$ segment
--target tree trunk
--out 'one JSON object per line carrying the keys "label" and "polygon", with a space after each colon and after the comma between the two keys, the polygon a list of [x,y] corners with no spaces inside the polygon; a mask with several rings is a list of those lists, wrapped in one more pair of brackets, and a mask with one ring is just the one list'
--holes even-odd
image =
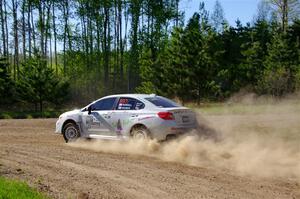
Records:
{"label": "tree trunk", "polygon": [[283,9],[282,13],[283,11],[282,16],[282,29],[284,33],[286,33],[288,24],[288,0],[283,0],[283,6],[282,11]]}
{"label": "tree trunk", "polygon": [[280,14],[281,26],[283,32],[286,33],[288,25],[290,9],[297,9],[295,8],[289,8],[290,3],[292,5],[293,5],[295,1],[293,0],[269,0],[270,3],[277,8],[278,13]]}
{"label": "tree trunk", "polygon": [[44,16],[43,18],[44,12],[44,4],[43,2],[45,1],[41,1],[38,5],[39,19],[40,36],[40,47],[42,56],[45,57],[44,46]]}
{"label": "tree trunk", "polygon": [[50,17],[51,13],[50,15],[51,11],[50,12],[51,8],[51,5],[49,5],[49,16],[48,14],[49,20],[48,27],[46,28],[49,28],[49,50],[50,54],[49,52],[50,60],[50,64],[52,70],[53,68],[53,57],[52,42],[52,33],[50,23]]}
{"label": "tree trunk", "polygon": [[123,59],[123,51],[124,53],[122,38],[122,0],[119,0],[118,9],[118,14],[119,30],[119,36],[120,52],[120,73],[121,81],[122,81],[124,76]]}
{"label": "tree trunk", "polygon": [[37,49],[36,44],[36,36],[34,22],[33,17],[32,6],[30,6],[31,18],[32,33],[33,42],[34,54]]}
{"label": "tree trunk", "polygon": [[28,11],[27,16],[28,32],[28,43],[29,53],[28,51],[29,55],[29,58],[31,58],[32,49],[31,40],[31,31],[32,33],[30,20],[31,8],[31,1],[29,1],[28,4]]}
{"label": "tree trunk", "polygon": [[100,30],[101,32],[102,25],[99,24],[102,24],[100,18],[99,10],[96,10],[96,26],[97,42],[97,60],[98,76],[101,81],[102,76],[101,71],[101,46],[100,41],[101,43],[101,38],[100,34],[101,36]]}
{"label": "tree trunk", "polygon": [[[94,56],[93,55],[93,34],[92,21],[90,17],[89,17],[88,21],[89,37],[89,53],[91,58]],[[94,61],[95,60],[91,59],[92,62],[92,65],[94,65]]]}
{"label": "tree trunk", "polygon": [[109,7],[106,5],[105,4],[104,13],[105,18],[104,23],[104,78],[105,94],[107,94],[109,82],[109,62],[108,45],[108,41],[109,33],[108,29],[109,25]]}
{"label": "tree trunk", "polygon": [[67,22],[68,24],[66,9],[67,0],[64,0],[63,3],[63,10],[64,24],[64,28],[63,43],[63,69],[65,76],[66,74],[66,48],[67,32],[67,26],[68,26]]}
{"label": "tree trunk", "polygon": [[3,4],[4,2],[4,15],[5,13],[4,17],[5,27],[6,38],[5,39],[6,43],[5,47],[6,45],[6,53],[7,57],[9,55],[8,44],[8,29],[7,16],[6,1],[7,0],[4,0]]}
{"label": "tree trunk", "polygon": [[[108,81],[110,81],[111,67],[110,63],[111,49],[111,27],[110,22],[111,24],[110,18],[110,14],[109,12],[108,14],[108,22],[107,26],[108,24],[107,31],[107,56],[108,72]],[[110,13],[110,8],[109,6],[108,10]],[[109,86],[111,84],[108,84],[108,88]]]}
{"label": "tree trunk", "polygon": [[68,50],[71,51],[72,51],[72,41],[70,28],[68,22],[69,24],[68,20],[69,22],[69,8],[70,10],[68,0],[66,0],[66,20],[65,18],[66,22],[67,31],[68,43]]}
{"label": "tree trunk", "polygon": [[118,32],[119,34],[118,17],[118,7],[117,0],[114,0],[114,59],[115,57],[113,72],[113,89],[115,89],[116,80],[117,76],[117,72],[119,67],[119,39]]}
{"label": "tree trunk", "polygon": [[88,70],[90,63],[89,65],[88,50],[88,41],[87,36],[87,32],[86,28],[87,30],[85,17],[84,15],[82,18],[82,25],[83,29],[82,27],[83,31],[82,33],[83,41],[84,41],[83,44],[83,49],[85,52],[85,59],[86,67]]}
{"label": "tree trunk", "polygon": [[23,1],[22,4],[22,38],[23,42],[22,40],[23,46],[23,58],[26,59],[26,35],[25,28],[26,30],[25,15],[25,1]]}
{"label": "tree trunk", "polygon": [[[127,35],[128,29],[127,31],[128,26],[128,22],[129,16],[128,11],[126,9],[127,4],[125,2],[125,9],[124,7],[125,12],[124,13],[125,25],[125,29],[124,33],[125,31],[124,40],[124,48],[126,52],[127,50]],[[129,93],[129,79],[128,81],[129,68],[130,66],[128,65],[126,69],[127,69],[126,73],[127,75],[127,90]]]}
{"label": "tree trunk", "polygon": [[43,101],[41,97],[40,96],[39,103],[40,111],[42,118],[43,116]]}
{"label": "tree trunk", "polygon": [[[14,0],[12,0],[13,21],[14,43],[14,77],[15,81],[18,76],[19,78],[19,52],[18,35],[18,30],[17,11],[18,5],[16,1]],[[17,77],[16,76],[17,74]]]}
{"label": "tree trunk", "polygon": [[175,26],[178,27],[179,23],[179,0],[175,0],[175,2],[176,6],[175,4],[176,9],[176,13]]}
{"label": "tree trunk", "polygon": [[134,87],[136,86],[136,80],[137,76],[136,76],[138,69],[137,70],[138,62],[138,26],[139,22],[140,10],[141,5],[140,1],[133,1],[131,5],[132,14],[131,12],[132,18],[131,25],[132,29],[131,42],[131,59],[130,63],[128,67],[128,92],[132,92]]}
{"label": "tree trunk", "polygon": [[58,73],[58,69],[57,54],[57,35],[56,26],[56,22],[55,11],[54,13],[55,7],[54,3],[53,1],[52,8],[52,13],[53,25],[54,41],[54,48],[55,64],[55,69],[57,75]]}
{"label": "tree trunk", "polygon": [[50,50],[49,48],[50,52],[50,65],[53,70],[53,59],[52,44],[52,35],[50,32],[49,39],[49,44]]}
{"label": "tree trunk", "polygon": [[5,26],[3,12],[4,14],[3,4],[3,0],[0,0],[0,7],[1,11],[0,15],[1,21],[1,30],[2,34],[3,50],[3,55],[6,56],[7,56],[6,45],[6,39]]}
{"label": "tree trunk", "polygon": [[[45,49],[44,51],[46,56],[47,56],[48,48],[48,39],[50,24],[50,13],[51,5],[51,1],[47,3],[47,19],[45,29],[45,45],[44,49]],[[50,58],[51,60],[51,55]]]}

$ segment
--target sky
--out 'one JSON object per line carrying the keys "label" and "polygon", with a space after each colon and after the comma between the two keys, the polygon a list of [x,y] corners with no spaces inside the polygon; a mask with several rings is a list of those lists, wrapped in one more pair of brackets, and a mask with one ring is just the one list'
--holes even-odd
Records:
{"label": "sky", "polygon": [[[238,17],[244,26],[247,22],[252,22],[254,17],[257,12],[257,7],[260,0],[219,0],[223,8],[225,14],[225,18],[229,23],[229,24],[234,26],[237,19]],[[207,10],[211,13],[213,10],[215,4],[215,0],[182,0],[180,4],[180,10],[185,11],[185,20],[187,21],[194,13],[195,12],[199,10],[199,3],[204,1],[206,10]]]}

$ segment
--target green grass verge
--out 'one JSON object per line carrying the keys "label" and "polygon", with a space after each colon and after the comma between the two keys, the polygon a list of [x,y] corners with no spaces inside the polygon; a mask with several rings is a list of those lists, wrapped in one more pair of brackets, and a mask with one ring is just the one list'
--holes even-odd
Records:
{"label": "green grass verge", "polygon": [[27,185],[26,183],[17,181],[15,180],[9,180],[0,176],[0,199],[43,199],[48,198],[43,194],[38,192],[32,188]]}
{"label": "green grass verge", "polygon": [[24,119],[41,118],[58,118],[61,113],[65,111],[44,111],[42,114],[41,112],[27,111],[17,112],[19,111],[3,111],[1,112],[0,113],[0,119]]}

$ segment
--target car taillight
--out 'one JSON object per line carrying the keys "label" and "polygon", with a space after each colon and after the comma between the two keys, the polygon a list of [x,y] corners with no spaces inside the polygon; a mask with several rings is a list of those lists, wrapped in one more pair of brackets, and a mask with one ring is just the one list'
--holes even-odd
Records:
{"label": "car taillight", "polygon": [[174,117],[172,113],[168,112],[159,112],[158,115],[161,119],[168,120],[174,120]]}

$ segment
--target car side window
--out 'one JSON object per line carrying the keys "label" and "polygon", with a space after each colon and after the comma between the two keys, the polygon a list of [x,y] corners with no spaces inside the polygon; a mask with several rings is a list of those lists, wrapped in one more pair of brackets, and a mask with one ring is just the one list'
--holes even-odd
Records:
{"label": "car side window", "polygon": [[144,108],[144,104],[141,102],[135,99],[131,98],[120,98],[117,106],[117,110],[138,110]]}
{"label": "car side window", "polygon": [[103,99],[98,101],[92,105],[92,110],[111,110],[113,109],[116,98],[115,97],[113,98],[109,98]]}

